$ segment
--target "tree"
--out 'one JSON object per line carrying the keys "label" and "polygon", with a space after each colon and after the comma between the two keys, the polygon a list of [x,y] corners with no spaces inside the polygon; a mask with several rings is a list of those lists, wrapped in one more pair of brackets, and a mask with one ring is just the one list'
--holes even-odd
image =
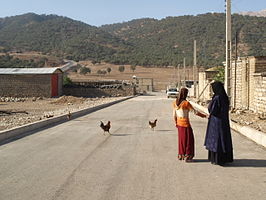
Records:
{"label": "tree", "polygon": [[108,71],[102,70],[102,74],[105,75],[107,72]]}
{"label": "tree", "polygon": [[219,81],[223,83],[224,83],[225,77],[225,68],[224,67],[220,67],[218,68],[218,72],[215,76],[214,79],[215,81]]}
{"label": "tree", "polygon": [[124,73],[125,67],[123,65],[120,65],[118,70],[122,73],[123,71]]}
{"label": "tree", "polygon": [[34,68],[43,67],[42,63],[38,62],[35,62],[33,59],[29,60],[25,60],[19,59],[9,55],[10,54],[7,54],[0,56],[0,68]]}
{"label": "tree", "polygon": [[101,75],[105,75],[107,72],[104,70],[99,70],[98,69],[97,74]]}
{"label": "tree", "polygon": [[130,68],[133,72],[136,70],[136,65],[131,65]]}
{"label": "tree", "polygon": [[78,69],[77,71],[77,68],[74,68],[70,71],[77,73]]}
{"label": "tree", "polygon": [[80,74],[84,74],[91,73],[91,69],[87,67],[81,67],[80,70]]}
{"label": "tree", "polygon": [[111,70],[110,66],[109,68],[108,66],[107,71],[110,75]]}
{"label": "tree", "polygon": [[[0,31],[1,44],[0,52],[17,51],[37,51],[47,55],[51,55],[76,61],[81,60],[90,60],[95,64],[103,62],[122,65],[162,66],[175,65],[182,62],[184,57],[187,57],[186,63],[193,63],[193,52],[191,48],[192,42],[191,38],[198,40],[198,64],[206,67],[219,65],[224,61],[225,55],[224,46],[225,36],[224,32],[225,13],[208,13],[195,16],[190,15],[175,17],[168,17],[163,20],[147,19],[134,20],[119,24],[110,25],[99,27],[90,26],[80,22],[68,18],[57,16],[29,14],[19,16],[11,17],[3,23],[0,21],[1,26]],[[238,49],[242,56],[257,56],[266,55],[265,42],[266,26],[265,17],[244,16],[235,14],[232,17],[232,33],[240,32],[239,43],[243,45]],[[32,24],[26,28],[25,30],[25,24]],[[28,66],[33,67],[32,62]]]}
{"label": "tree", "polygon": [[63,79],[63,83],[64,87],[66,85],[72,85],[73,83],[71,79],[67,76],[64,76]]}

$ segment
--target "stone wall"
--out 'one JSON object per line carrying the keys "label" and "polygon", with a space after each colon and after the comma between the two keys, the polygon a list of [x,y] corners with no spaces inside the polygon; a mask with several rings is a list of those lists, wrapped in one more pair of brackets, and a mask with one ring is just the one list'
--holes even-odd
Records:
{"label": "stone wall", "polygon": [[238,59],[237,63],[236,74],[235,71],[235,62],[232,63],[232,88],[231,103],[232,107],[239,109],[245,109],[252,110],[259,113],[266,112],[266,85],[265,81],[266,65],[266,57],[255,57],[243,57]]}
{"label": "stone wall", "polygon": [[51,76],[49,75],[0,75],[0,96],[17,97],[31,97],[35,96],[50,97],[51,95]]}
{"label": "stone wall", "polygon": [[266,73],[258,73],[260,74],[255,74],[254,77],[255,88],[254,93],[254,105],[252,107],[253,110],[259,113],[266,113]]}
{"label": "stone wall", "polygon": [[63,95],[67,95],[79,97],[92,97],[90,98],[97,97],[108,97],[125,96],[130,96],[134,94],[134,89],[131,87],[113,88],[95,88],[83,87],[79,86],[81,87],[63,87]]}
{"label": "stone wall", "polygon": [[150,91],[150,92],[154,91],[154,87],[153,80],[152,78],[142,78],[138,77],[137,79],[136,77],[136,83],[138,92],[139,91],[147,91],[145,92]]}
{"label": "stone wall", "polygon": [[232,91],[231,99],[231,103],[232,107],[244,109],[248,109],[249,105],[249,91],[248,89],[250,84],[249,83],[249,72],[248,61],[246,58],[242,58],[238,60],[237,61],[237,66],[235,70],[235,62],[232,63],[232,88],[231,93]]}

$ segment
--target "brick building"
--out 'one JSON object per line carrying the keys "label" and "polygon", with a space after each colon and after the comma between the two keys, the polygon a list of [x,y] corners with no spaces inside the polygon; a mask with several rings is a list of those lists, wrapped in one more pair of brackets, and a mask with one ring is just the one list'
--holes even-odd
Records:
{"label": "brick building", "polygon": [[262,113],[266,113],[266,56],[257,57],[251,56],[247,57],[241,57],[236,61],[237,66],[235,70],[235,62],[232,63],[232,92],[231,99],[232,107],[251,110],[255,112]]}
{"label": "brick building", "polygon": [[62,95],[63,76],[63,72],[58,68],[0,68],[0,96],[25,97],[54,97]]}

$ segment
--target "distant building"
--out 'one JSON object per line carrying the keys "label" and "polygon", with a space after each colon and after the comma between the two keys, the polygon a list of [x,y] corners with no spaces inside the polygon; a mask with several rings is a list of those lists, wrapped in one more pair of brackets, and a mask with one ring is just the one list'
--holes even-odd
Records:
{"label": "distant building", "polygon": [[199,79],[198,88],[198,92],[197,97],[198,95],[199,100],[203,101],[207,101],[211,99],[212,95],[211,87],[210,86],[210,82],[213,81],[214,78],[218,72],[218,68],[217,67],[213,67],[213,68],[208,69],[203,72],[199,72]]}
{"label": "distant building", "polygon": [[62,95],[63,77],[63,73],[61,69],[57,68],[0,68],[0,96],[25,97],[56,97]]}
{"label": "distant building", "polygon": [[150,92],[154,91],[154,89],[153,78],[145,78],[137,77],[133,77],[133,78],[135,81],[136,87],[137,85],[137,90],[140,92]]}

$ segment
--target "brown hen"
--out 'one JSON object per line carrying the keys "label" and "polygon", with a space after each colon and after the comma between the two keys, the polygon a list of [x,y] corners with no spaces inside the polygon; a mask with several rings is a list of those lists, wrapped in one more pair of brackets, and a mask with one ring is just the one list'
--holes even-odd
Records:
{"label": "brown hen", "polygon": [[109,129],[110,131],[111,126],[111,122],[109,120],[105,126],[104,123],[101,121],[100,127],[103,129],[105,135],[105,132],[108,132],[110,135]]}

